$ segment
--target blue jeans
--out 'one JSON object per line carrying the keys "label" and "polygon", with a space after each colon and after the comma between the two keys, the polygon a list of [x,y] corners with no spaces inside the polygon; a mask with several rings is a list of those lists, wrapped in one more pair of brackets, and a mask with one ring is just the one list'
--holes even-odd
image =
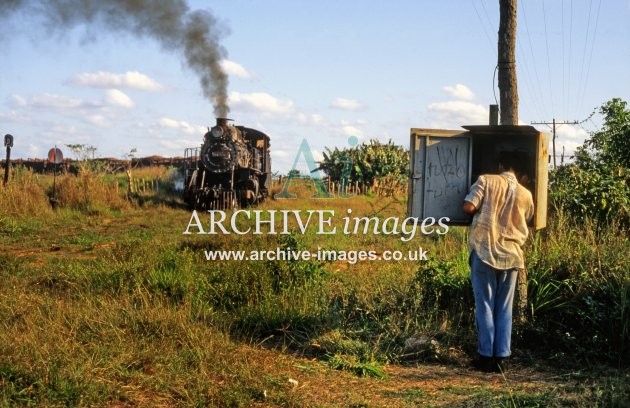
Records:
{"label": "blue jeans", "polygon": [[470,256],[471,278],[475,302],[475,314],[478,337],[478,351],[480,355],[488,357],[508,357],[511,353],[512,311],[514,294],[517,278],[518,269],[498,270],[484,263],[477,255],[474,250]]}

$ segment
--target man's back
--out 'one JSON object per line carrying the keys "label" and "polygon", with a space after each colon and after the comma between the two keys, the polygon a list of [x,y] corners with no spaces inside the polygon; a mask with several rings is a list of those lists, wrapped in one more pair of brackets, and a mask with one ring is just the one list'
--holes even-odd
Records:
{"label": "man's back", "polygon": [[527,222],[533,217],[534,207],[531,193],[517,182],[515,175],[510,172],[505,172],[500,175],[481,175],[473,186],[465,200],[473,204],[478,210],[474,216],[469,237],[469,250],[474,250],[483,262],[497,269],[524,268],[524,260],[522,248],[528,236]]}

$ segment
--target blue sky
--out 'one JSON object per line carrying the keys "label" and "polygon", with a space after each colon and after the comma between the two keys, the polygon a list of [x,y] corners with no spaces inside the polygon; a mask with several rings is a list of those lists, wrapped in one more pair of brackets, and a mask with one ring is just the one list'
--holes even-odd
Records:
{"label": "blue sky", "polygon": [[[230,117],[238,124],[258,128],[271,136],[274,171],[289,170],[301,141],[306,138],[317,156],[326,146],[347,147],[348,136],[407,144],[411,127],[458,128],[463,125],[488,123],[488,105],[494,102],[499,90],[493,85],[498,24],[498,0],[394,1],[264,1],[189,1],[190,9],[209,9],[218,18],[222,32],[221,43],[227,54],[223,65],[229,76]],[[16,136],[12,157],[44,157],[50,147],[76,143],[96,146],[98,157],[121,157],[135,147],[140,155],[182,156],[184,148],[200,145],[205,128],[214,124],[212,104],[204,98],[195,72],[186,66],[180,53],[164,50],[152,39],[84,25],[68,31],[45,28],[38,17],[21,13],[4,20],[0,32],[0,132]],[[520,99],[519,114],[521,122],[560,120],[585,120],[597,106],[616,96],[630,101],[630,0],[519,0],[517,66]],[[581,144],[588,132],[598,128],[600,121],[597,115],[577,126],[560,126],[558,152],[565,146],[568,153]]]}

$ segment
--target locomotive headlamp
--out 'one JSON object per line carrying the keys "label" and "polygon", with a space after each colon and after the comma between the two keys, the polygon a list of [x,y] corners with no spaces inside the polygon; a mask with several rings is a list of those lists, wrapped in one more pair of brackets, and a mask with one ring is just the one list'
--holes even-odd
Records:
{"label": "locomotive headlamp", "polygon": [[214,138],[221,138],[223,135],[223,130],[221,127],[215,126],[217,127],[212,128],[211,133]]}

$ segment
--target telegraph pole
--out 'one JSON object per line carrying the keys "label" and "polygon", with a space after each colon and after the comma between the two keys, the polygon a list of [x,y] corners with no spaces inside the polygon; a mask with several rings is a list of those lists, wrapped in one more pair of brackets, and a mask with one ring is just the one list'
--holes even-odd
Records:
{"label": "telegraph pole", "polygon": [[500,97],[500,125],[518,125],[518,93],[515,56],[517,17],[517,0],[500,0],[500,19],[498,37],[498,82]]}
{"label": "telegraph pole", "polygon": [[551,122],[543,122],[545,121],[537,122],[531,122],[531,124],[537,124],[552,125],[552,148],[553,162],[554,170],[557,166],[556,165],[556,125],[571,124],[579,124],[579,121],[558,121],[554,118]]}
{"label": "telegraph pole", "polygon": [[[500,18],[498,36],[498,59],[497,64],[500,99],[500,125],[518,125],[518,93],[515,56],[517,23],[517,0],[499,0],[500,6]],[[526,321],[527,305],[527,269],[519,269],[515,303],[517,320],[522,322]]]}

